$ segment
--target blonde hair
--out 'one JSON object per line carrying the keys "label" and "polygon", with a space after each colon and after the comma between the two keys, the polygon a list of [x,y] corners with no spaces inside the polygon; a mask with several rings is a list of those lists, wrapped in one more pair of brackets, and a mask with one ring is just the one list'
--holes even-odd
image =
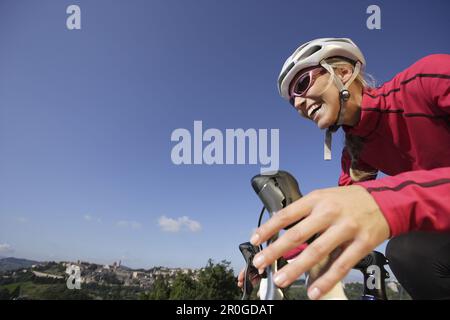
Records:
{"label": "blonde hair", "polygon": [[[373,76],[363,71],[360,71],[358,75],[356,77],[354,81],[357,84],[363,87],[364,88],[371,88],[376,86],[376,82]],[[333,57],[335,58],[330,58],[326,59],[326,62],[335,69],[346,66],[350,66],[353,70],[355,64],[351,61],[345,58],[341,57]]]}
{"label": "blonde hair", "polygon": [[[351,158],[351,163],[349,173],[352,180],[356,182],[368,180],[373,178],[377,173],[377,171],[366,171],[357,169],[357,165],[359,160],[359,157],[364,145],[364,138],[346,133],[345,138],[345,147]],[[368,88],[372,88],[376,86],[376,82],[373,76],[367,73],[361,71],[356,77],[354,81],[355,84],[362,89]],[[351,61],[344,58],[337,57],[328,59],[325,61],[335,69],[345,66],[349,66],[353,69],[354,65]]]}

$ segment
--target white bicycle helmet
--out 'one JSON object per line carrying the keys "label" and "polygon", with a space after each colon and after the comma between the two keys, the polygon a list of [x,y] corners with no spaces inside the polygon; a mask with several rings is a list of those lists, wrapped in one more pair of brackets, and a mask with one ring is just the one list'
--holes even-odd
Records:
{"label": "white bicycle helmet", "polygon": [[[288,101],[292,99],[289,94],[289,87],[291,82],[300,70],[320,65],[330,73],[340,93],[340,109],[337,120],[334,125],[327,129],[325,141],[324,156],[326,160],[331,160],[331,134],[337,130],[342,123],[344,118],[346,101],[351,97],[348,88],[366,64],[365,59],[361,51],[351,39],[347,38],[322,38],[313,40],[301,45],[285,62],[279,75],[278,80],[278,89],[281,96]],[[342,57],[354,63],[354,71],[351,78],[344,85],[339,77],[335,76],[334,70],[325,60],[334,57]]]}

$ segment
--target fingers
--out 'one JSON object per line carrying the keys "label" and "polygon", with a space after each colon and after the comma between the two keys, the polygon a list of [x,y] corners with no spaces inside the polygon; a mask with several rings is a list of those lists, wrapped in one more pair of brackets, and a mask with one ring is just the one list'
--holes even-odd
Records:
{"label": "fingers", "polygon": [[313,236],[329,227],[330,223],[326,215],[320,215],[314,216],[312,215],[303,220],[287,231],[283,235],[254,257],[253,264],[260,270],[271,264],[286,252],[299,246],[304,243]]}
{"label": "fingers", "polygon": [[295,222],[308,215],[311,211],[318,198],[317,194],[320,192],[313,192],[296,201],[289,205],[285,208],[279,211],[275,214],[264,224],[257,229],[253,235],[250,241],[253,245],[258,245],[268,240],[281,229],[286,227]]}
{"label": "fingers", "polygon": [[275,274],[274,280],[278,287],[286,287],[294,281],[304,273],[308,271],[321,262],[325,258],[335,249],[352,237],[348,232],[346,232],[345,226],[332,226],[315,240],[295,259]]}
{"label": "fingers", "polygon": [[242,282],[244,278],[245,270],[245,268],[241,269],[241,270],[238,276],[238,281],[241,281]]}
{"label": "fingers", "polygon": [[245,272],[245,268],[241,269],[241,270],[238,276],[238,287],[242,288],[243,286],[244,276]]}
{"label": "fingers", "polygon": [[[238,276],[238,282],[237,284],[239,288],[243,288],[244,283],[245,279],[244,280],[245,272],[245,268],[243,268],[240,272]],[[248,276],[253,286],[256,287],[257,285],[261,279],[259,275],[257,274],[249,274]]]}
{"label": "fingers", "polygon": [[308,291],[308,296],[314,300],[318,299],[329,291],[342,279],[343,279],[354,266],[371,251],[371,248],[361,241],[355,241],[345,249],[337,259],[332,263],[330,268],[325,273],[312,283]]}
{"label": "fingers", "polygon": [[260,275],[258,274],[251,274],[250,276],[250,280],[254,288],[255,287],[256,287],[261,279]]}

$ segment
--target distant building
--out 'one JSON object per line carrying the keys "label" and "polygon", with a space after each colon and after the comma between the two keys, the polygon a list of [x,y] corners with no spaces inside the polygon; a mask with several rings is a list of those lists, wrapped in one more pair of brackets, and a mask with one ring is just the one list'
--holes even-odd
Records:
{"label": "distant building", "polygon": [[61,279],[65,278],[62,276],[56,275],[45,273],[34,271],[32,271],[35,276],[37,277],[46,278]]}

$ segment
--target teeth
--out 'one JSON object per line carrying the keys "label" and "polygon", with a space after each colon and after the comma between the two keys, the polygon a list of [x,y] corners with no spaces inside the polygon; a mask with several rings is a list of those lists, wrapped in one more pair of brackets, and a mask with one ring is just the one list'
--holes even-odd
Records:
{"label": "teeth", "polygon": [[311,115],[315,112],[319,110],[322,106],[323,105],[320,105],[316,106],[310,107],[307,113],[308,113],[308,117],[312,118],[311,117]]}

